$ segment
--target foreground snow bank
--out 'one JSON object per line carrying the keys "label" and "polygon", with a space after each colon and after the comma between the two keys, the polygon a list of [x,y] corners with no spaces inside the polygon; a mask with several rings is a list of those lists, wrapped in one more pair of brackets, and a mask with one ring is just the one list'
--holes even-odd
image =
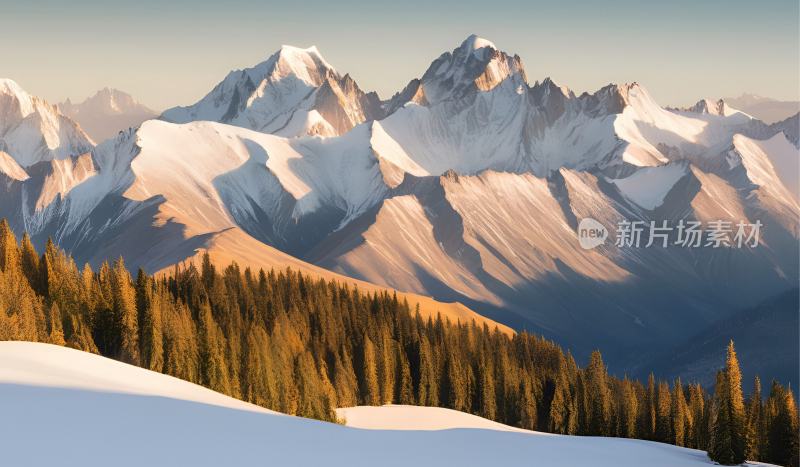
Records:
{"label": "foreground snow bank", "polygon": [[337,415],[350,427],[366,429],[401,430],[421,430],[426,431],[462,428],[481,429],[526,433],[530,434],[556,436],[551,434],[530,431],[506,425],[477,416],[445,408],[401,405],[387,405],[382,407],[364,406],[337,409]]}
{"label": "foreground snow bank", "polygon": [[370,429],[359,429],[277,414],[176,379],[86,353],[45,344],[0,341],[0,447],[4,465],[23,466],[65,465],[114,466],[257,466],[444,466],[548,465],[571,466],[678,466],[711,465],[703,452],[654,443],[631,440],[559,436],[520,431],[482,419],[443,409],[396,406],[344,409],[348,421]]}

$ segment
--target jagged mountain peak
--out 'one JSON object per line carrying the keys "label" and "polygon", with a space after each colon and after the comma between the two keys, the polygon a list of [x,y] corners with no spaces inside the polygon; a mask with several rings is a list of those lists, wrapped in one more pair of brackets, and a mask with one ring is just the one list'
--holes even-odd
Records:
{"label": "jagged mountain peak", "polygon": [[575,96],[573,92],[567,86],[563,86],[553,81],[550,77],[546,77],[541,82],[537,81],[531,86],[529,90],[531,94],[537,101],[550,96],[558,96],[566,98],[574,98]]}
{"label": "jagged mountain peak", "polygon": [[21,86],[12,79],[4,78],[0,78],[0,96],[6,96],[6,98],[14,99],[17,103],[19,112],[21,117],[25,117],[34,111],[34,100],[31,95],[26,92]]}
{"label": "jagged mountain peak", "polygon": [[584,103],[584,108],[590,111],[593,115],[604,114],[617,114],[622,113],[625,108],[631,106],[638,108],[661,108],[650,95],[648,91],[637,82],[631,82],[629,83],[611,83],[605,86],[593,93],[584,92],[579,99]]}
{"label": "jagged mountain peak", "polygon": [[11,79],[1,79],[0,84],[0,150],[9,154],[21,167],[26,168],[42,161],[60,159],[90,151],[94,144],[92,140],[80,127],[77,123],[61,113],[57,107],[40,98],[30,95]]}
{"label": "jagged mountain peak", "polygon": [[724,99],[719,99],[703,98],[691,106],[685,107],[665,107],[668,111],[696,118],[705,118],[701,116],[705,116],[729,118],[733,117],[738,123],[746,123],[750,121],[754,121],[754,117],[738,109],[731,107],[729,103]]}
{"label": "jagged mountain peak", "polygon": [[334,67],[327,62],[315,46],[304,48],[288,45],[284,45],[264,63],[250,70],[260,70],[266,68],[264,75],[260,76],[251,76],[254,81],[263,79],[266,75],[275,80],[293,76],[307,83],[319,86],[329,73],[337,77],[339,76]]}
{"label": "jagged mountain peak", "polygon": [[378,117],[381,113],[381,104],[376,94],[363,92],[349,75],[341,76],[322,56],[316,47],[302,48],[284,45],[266,60],[250,68],[230,72],[210,93],[193,105],[169,109],[162,114],[161,119],[177,123],[205,120],[231,124],[262,132],[292,137],[310,135],[327,137],[342,134],[361,122]]}
{"label": "jagged mountain peak", "polygon": [[0,78],[0,93],[9,94],[27,94],[14,80],[7,78]]}
{"label": "jagged mountain peak", "polygon": [[421,78],[412,80],[406,88],[391,99],[386,107],[390,113],[410,102],[426,105],[434,105],[440,102],[458,100],[478,92],[490,91],[504,82],[508,82],[511,92],[517,92],[520,86],[527,87],[527,81],[522,60],[516,55],[512,56],[498,49],[492,42],[471,34],[460,46],[450,52],[446,52],[433,61]]}
{"label": "jagged mountain peak", "polygon": [[729,106],[724,99],[715,100],[705,98],[707,99],[702,99],[692,106],[685,110],[693,113],[714,115],[724,117],[730,116],[742,112]]}

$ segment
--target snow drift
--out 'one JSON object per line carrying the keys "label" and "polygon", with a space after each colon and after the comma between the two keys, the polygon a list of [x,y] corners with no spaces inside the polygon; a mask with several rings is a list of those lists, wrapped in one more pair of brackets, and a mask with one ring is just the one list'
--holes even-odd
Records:
{"label": "snow drift", "polygon": [[441,409],[410,407],[359,407],[342,411],[366,430],[278,414],[173,378],[83,352],[45,344],[21,342],[0,342],[0,434],[4,464],[19,466],[64,465],[170,466],[175,465],[209,466],[228,465],[339,466],[435,466],[452,465],[475,466],[513,465],[606,466],[657,466],[670,467],[710,465],[704,452],[640,440],[549,435],[512,429],[480,418]]}

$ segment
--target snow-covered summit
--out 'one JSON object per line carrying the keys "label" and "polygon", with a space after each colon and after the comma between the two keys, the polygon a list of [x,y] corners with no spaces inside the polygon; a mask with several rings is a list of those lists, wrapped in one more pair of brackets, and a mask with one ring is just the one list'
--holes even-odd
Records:
{"label": "snow-covered summit", "polygon": [[25,91],[13,80],[5,78],[0,78],[0,95],[8,99],[14,98],[18,103],[19,116],[25,117],[34,111],[34,107],[31,96]]}
{"label": "snow-covered summit", "polygon": [[497,49],[490,41],[471,35],[457,48],[450,52],[446,52],[433,62],[420,79],[419,84],[422,88],[429,104],[462,98],[476,92],[490,91],[502,83],[508,81],[508,89],[515,92],[518,86],[527,86],[527,80],[521,59],[517,55],[511,56]]}
{"label": "snow-covered summit", "polygon": [[295,74],[301,75],[312,70],[328,70],[335,72],[334,67],[327,62],[321,54],[316,46],[313,45],[307,48],[302,48],[289,45],[282,45],[279,51],[275,54],[274,59],[282,65],[288,65]]}
{"label": "snow-covered summit", "polygon": [[322,56],[314,45],[306,49],[285,45],[267,60],[252,67],[232,72],[206,96],[193,105],[169,109],[162,114],[161,118],[170,122],[183,123],[199,120],[208,120],[231,124],[262,132],[278,134],[291,137],[306,135],[332,136],[341,134],[363,121],[377,117],[380,111],[380,102],[376,94],[363,92],[349,75],[341,76]]}
{"label": "snow-covered summit", "polygon": [[497,48],[494,43],[488,40],[478,36],[474,34],[472,34],[465,39],[462,43],[459,48],[465,51],[471,51],[476,52],[482,49],[487,48],[497,50]]}
{"label": "snow-covered summit", "polygon": [[28,167],[38,162],[56,159],[62,159],[90,151],[93,146],[93,141],[76,123],[64,115],[53,105],[40,98],[28,94],[16,83],[9,79],[0,79],[0,151],[7,152],[21,167]]}

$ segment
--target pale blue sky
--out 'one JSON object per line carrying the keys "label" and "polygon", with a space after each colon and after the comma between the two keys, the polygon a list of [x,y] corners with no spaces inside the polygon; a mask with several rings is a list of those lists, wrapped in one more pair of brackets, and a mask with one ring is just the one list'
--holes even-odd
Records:
{"label": "pale blue sky", "polygon": [[106,85],[124,90],[156,109],[194,102],[208,91],[232,69],[251,66],[267,58],[284,43],[304,47],[316,44],[328,61],[342,73],[350,73],[364,89],[377,91],[385,98],[422,73],[436,56],[455,47],[472,32],[493,41],[500,49],[521,55],[531,82],[548,76],[578,92],[595,90],[610,82],[639,81],[664,105],[685,105],[704,97],[720,97],[750,92],[782,99],[798,99],[800,75],[798,0],[739,1],[731,0],[648,2],[629,0],[589,1],[455,0],[263,2],[240,0],[218,1],[75,1],[0,0],[0,76],[14,79],[28,91],[56,102],[66,98],[81,99]]}

